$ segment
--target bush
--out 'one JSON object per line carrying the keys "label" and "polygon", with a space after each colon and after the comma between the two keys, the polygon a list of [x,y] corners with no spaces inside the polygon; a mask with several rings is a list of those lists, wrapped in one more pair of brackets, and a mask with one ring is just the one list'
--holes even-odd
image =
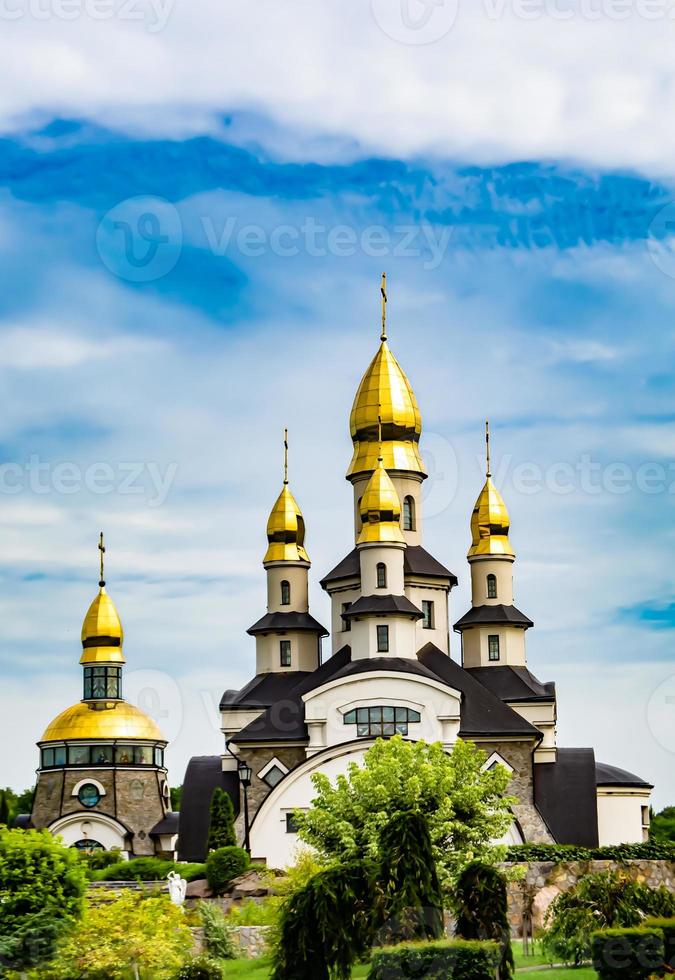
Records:
{"label": "bush", "polygon": [[52,955],[57,940],[82,914],[86,880],[85,871],[76,851],[64,847],[47,831],[9,830],[0,826],[0,963],[11,969],[21,970],[35,965]]}
{"label": "bush", "polygon": [[223,967],[217,960],[207,955],[202,954],[187,961],[179,970],[175,975],[175,980],[222,980],[223,976]]}
{"label": "bush", "polygon": [[421,944],[406,944],[374,951],[367,980],[392,980],[405,977],[422,977],[426,980],[493,980],[502,953],[496,943],[455,940]]}
{"label": "bush", "polygon": [[206,878],[210,887],[214,893],[221,894],[225,891],[233,879],[244,873],[250,865],[250,858],[244,849],[234,846],[220,848],[209,855],[206,862]]}
{"label": "bush", "polygon": [[250,898],[239,905],[233,906],[228,913],[227,920],[228,925],[235,927],[246,926],[275,926],[277,922],[279,913],[280,898],[276,896],[269,896],[260,902]]}
{"label": "bush", "polygon": [[574,845],[544,844],[531,844],[513,845],[508,848],[505,860],[510,863],[543,861],[552,862],[602,860],[622,861],[629,860],[675,860],[675,843],[651,840],[643,843],[606,846],[592,849]]}
{"label": "bush", "polygon": [[169,872],[176,871],[189,882],[205,876],[205,864],[178,864],[171,861],[155,857],[141,857],[110,864],[92,874],[93,879],[99,881],[165,881]]}
{"label": "bush", "polygon": [[217,787],[213,792],[210,803],[210,821],[207,844],[207,850],[211,851],[228,846],[235,846],[237,842],[234,824],[234,809],[231,797],[223,788]]}
{"label": "bush", "polygon": [[657,918],[647,918],[643,924],[644,927],[662,932],[664,939],[664,959],[665,967],[671,971],[675,970],[675,918],[669,918],[665,919]]}
{"label": "bush", "polygon": [[593,962],[594,967],[601,980],[646,980],[657,970],[661,968],[664,960],[664,945],[663,934],[660,930],[641,927],[632,929],[609,929],[593,933],[591,938]]}
{"label": "bush", "polygon": [[506,882],[504,877],[497,869],[479,862],[474,862],[465,868],[458,880],[455,891],[455,900],[457,915],[456,934],[464,940],[492,940],[498,942],[500,950],[499,980],[509,980],[513,975],[514,963],[510,937]]}
{"label": "bush", "polygon": [[100,871],[114,864],[120,863],[122,860],[120,848],[116,848],[109,851],[102,850],[86,851],[81,851],[77,853],[85,866],[88,876],[91,877],[93,872]]}
{"label": "bush", "polygon": [[236,948],[222,910],[214,903],[202,901],[199,906],[199,910],[204,933],[204,941],[209,955],[221,959],[233,959],[236,955]]}

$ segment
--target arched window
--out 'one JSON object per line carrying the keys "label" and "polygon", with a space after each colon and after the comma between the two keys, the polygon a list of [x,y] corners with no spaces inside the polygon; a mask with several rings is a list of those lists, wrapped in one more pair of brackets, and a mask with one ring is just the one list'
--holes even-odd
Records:
{"label": "arched window", "polygon": [[497,598],[497,580],[495,574],[488,574],[487,577],[487,598],[492,599]]}
{"label": "arched window", "polygon": [[408,531],[415,531],[415,503],[412,496],[409,495],[404,498],[403,507],[403,530]]}
{"label": "arched window", "polygon": [[376,568],[377,578],[377,588],[382,588],[382,589],[387,587],[387,578],[386,565],[383,563],[378,563]]}
{"label": "arched window", "polygon": [[291,601],[291,591],[290,584],[287,580],[281,581],[281,605],[289,605]]}

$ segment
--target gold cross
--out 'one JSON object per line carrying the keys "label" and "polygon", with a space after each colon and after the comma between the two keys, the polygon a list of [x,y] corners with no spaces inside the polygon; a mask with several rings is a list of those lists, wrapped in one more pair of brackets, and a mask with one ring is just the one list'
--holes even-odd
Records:
{"label": "gold cross", "polygon": [[384,341],[387,339],[386,328],[386,306],[387,302],[386,283],[386,273],[383,272],[381,282],[382,308],[382,321],[381,340]]}
{"label": "gold cross", "polygon": [[100,577],[99,586],[102,587],[105,585],[104,576],[104,556],[106,549],[105,549],[103,532],[101,532],[99,541],[98,546],[100,553]]}
{"label": "gold cross", "polygon": [[489,420],[486,420],[485,427],[486,449],[486,477],[489,478],[491,477],[490,450],[490,443]]}
{"label": "gold cross", "polygon": [[288,485],[288,430],[286,427],[284,430],[284,485]]}

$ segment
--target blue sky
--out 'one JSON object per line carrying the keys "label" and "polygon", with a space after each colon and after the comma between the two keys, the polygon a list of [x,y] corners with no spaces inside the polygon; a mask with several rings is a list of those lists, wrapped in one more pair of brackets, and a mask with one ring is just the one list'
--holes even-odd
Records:
{"label": "blue sky", "polygon": [[388,272],[390,343],[415,387],[424,418],[423,452],[429,465],[424,545],[461,578],[450,611],[456,621],[468,606],[468,518],[482,479],[482,420],[492,419],[495,476],[510,509],[516,553],[516,602],[537,624],[527,637],[531,668],[541,679],[558,681],[560,744],[596,746],[598,757],[654,780],[658,805],[675,800],[673,509],[675,504],[674,363],[675,274],[672,133],[672,18],[648,19],[637,3],[628,19],[615,18],[606,2],[600,20],[548,3],[537,21],[522,19],[514,3],[503,10],[419,6],[424,44],[399,4],[289,5],[144,5],[98,21],[84,0],[78,17],[37,19],[30,11],[4,25],[0,43],[0,365],[0,663],[0,727],[6,746],[0,784],[28,785],[36,762],[34,743],[51,717],[80,695],[79,628],[96,586],[98,531],[108,538],[108,581],[126,628],[127,694],[154,712],[173,743],[169,756],[173,783],[180,782],[188,756],[221,749],[216,706],[223,689],[244,683],[254,669],[253,643],[244,631],[264,610],[264,522],[281,484],[281,428],[291,429],[291,484],[305,514],[313,580],[313,613],[326,623],[329,609],[317,581],[351,546],[348,414],[358,381],[378,345],[379,273]]}

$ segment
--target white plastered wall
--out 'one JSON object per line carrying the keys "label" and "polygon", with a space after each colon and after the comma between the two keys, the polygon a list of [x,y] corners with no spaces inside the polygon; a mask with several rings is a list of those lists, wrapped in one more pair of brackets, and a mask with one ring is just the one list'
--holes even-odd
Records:
{"label": "white plastered wall", "polygon": [[[403,615],[367,616],[352,619],[352,627],[349,640],[352,660],[359,660],[368,658],[395,657],[416,659],[416,620]],[[377,648],[377,625],[386,625],[388,629],[388,652],[380,652]]]}
{"label": "white plastered wall", "polygon": [[[308,564],[290,564],[286,562],[266,565],[267,579],[267,611],[271,613],[276,612],[288,612],[293,611],[305,613],[309,610],[308,587]],[[290,604],[281,604],[281,584],[284,580],[289,582],[290,588]]]}
{"label": "white plastered wall", "polygon": [[648,819],[643,819],[644,808],[650,808],[651,790],[647,788],[632,788],[619,785],[615,787],[608,786],[598,787],[597,796],[599,846],[641,842],[647,838],[648,828]]}
{"label": "white plastered wall", "polygon": [[[467,668],[483,666],[526,666],[525,637],[525,630],[517,627],[500,625],[489,625],[472,627],[465,629],[462,635],[462,644],[463,666]],[[499,636],[499,645],[500,657],[499,661],[489,661],[488,637],[493,635]]]}
{"label": "white plastered wall", "polygon": [[[470,561],[472,589],[472,606],[501,604],[514,605],[513,586],[513,558],[496,558],[492,557],[475,559]],[[497,597],[493,598],[488,598],[487,577],[492,574],[496,577]]]}
{"label": "white plastered wall", "polygon": [[125,853],[127,831],[124,827],[113,818],[92,812],[85,811],[61,817],[47,828],[54,837],[61,837],[65,846],[69,847],[81,840],[88,840],[95,841],[101,844],[105,850],[119,849]]}
{"label": "white plastered wall", "polygon": [[422,610],[422,601],[427,600],[433,602],[433,629],[425,629],[422,620],[416,621],[416,650],[420,649],[426,644],[431,642],[444,652],[449,654],[448,593],[447,588],[441,588],[415,581],[406,584],[405,595],[418,608]]}
{"label": "white plastered wall", "polygon": [[[258,634],[256,638],[256,673],[302,671],[312,671],[318,668],[318,634],[306,631],[298,632],[287,631],[282,633]],[[281,667],[280,640],[288,640],[291,644],[291,664],[286,667]]]}

